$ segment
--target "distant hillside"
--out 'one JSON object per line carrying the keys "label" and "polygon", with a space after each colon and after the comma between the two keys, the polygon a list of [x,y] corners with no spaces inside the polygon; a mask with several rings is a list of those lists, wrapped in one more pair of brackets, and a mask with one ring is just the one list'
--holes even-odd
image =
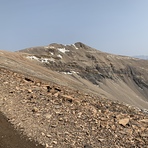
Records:
{"label": "distant hillside", "polygon": [[148,56],[144,56],[142,55],[140,56],[133,56],[136,58],[147,60],[148,60]]}

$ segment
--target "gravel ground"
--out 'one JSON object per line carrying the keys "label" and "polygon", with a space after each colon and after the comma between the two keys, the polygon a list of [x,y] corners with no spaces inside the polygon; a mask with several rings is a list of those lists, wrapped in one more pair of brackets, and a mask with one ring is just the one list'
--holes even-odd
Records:
{"label": "gravel ground", "polygon": [[133,147],[148,148],[148,115],[145,110],[145,113],[140,110],[118,102],[114,102],[109,100],[88,94],[78,91],[69,89],[69,88],[50,83],[46,83],[40,80],[33,77],[29,77],[21,74],[12,72],[4,69],[0,69],[0,111],[7,117],[14,127],[23,133],[29,140],[33,140],[38,142],[44,146],[42,147],[69,148],[96,148],[100,147],[105,148],[129,148]]}
{"label": "gravel ground", "polygon": [[44,147],[40,145],[33,141],[27,140],[28,138],[23,135],[19,132],[14,129],[14,128],[7,119],[1,112],[0,114],[0,148],[42,148]]}

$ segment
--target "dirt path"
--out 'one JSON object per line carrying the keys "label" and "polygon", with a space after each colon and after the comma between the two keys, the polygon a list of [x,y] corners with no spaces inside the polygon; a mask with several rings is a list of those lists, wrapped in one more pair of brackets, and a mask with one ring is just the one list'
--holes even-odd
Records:
{"label": "dirt path", "polygon": [[37,145],[37,143],[26,140],[26,138],[22,137],[23,136],[19,134],[8,121],[6,117],[0,112],[0,148],[43,148],[43,146],[39,145]]}

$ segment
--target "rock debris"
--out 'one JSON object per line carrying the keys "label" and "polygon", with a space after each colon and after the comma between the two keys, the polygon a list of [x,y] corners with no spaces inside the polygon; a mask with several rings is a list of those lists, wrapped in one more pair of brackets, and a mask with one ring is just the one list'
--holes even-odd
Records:
{"label": "rock debris", "polygon": [[6,69],[0,68],[0,109],[14,126],[30,139],[34,140],[38,142],[47,148],[98,148],[100,147],[105,148],[132,148],[130,147],[147,148],[148,146],[148,114],[137,109],[123,104],[116,101],[113,101],[93,95],[84,93],[80,91],[70,89],[70,88],[52,83],[46,82],[33,77],[10,71]]}

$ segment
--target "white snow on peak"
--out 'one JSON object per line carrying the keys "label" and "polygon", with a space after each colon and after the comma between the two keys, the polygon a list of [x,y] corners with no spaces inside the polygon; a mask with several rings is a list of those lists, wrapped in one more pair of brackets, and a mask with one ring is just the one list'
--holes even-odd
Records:
{"label": "white snow on peak", "polygon": [[54,56],[54,53],[50,52],[52,56],[53,54]]}
{"label": "white snow on peak", "polygon": [[69,50],[67,50],[64,48],[57,48],[60,52],[65,53],[65,52],[69,52]]}
{"label": "white snow on peak", "polygon": [[69,72],[63,72],[61,73],[71,75],[74,74],[78,74],[80,72],[71,71]]}
{"label": "white snow on peak", "polygon": [[63,72],[61,73],[71,75],[73,73],[69,72]]}
{"label": "white snow on peak", "polygon": [[49,63],[49,61],[54,62],[55,62],[55,59],[53,58],[42,58],[38,60],[43,63]]}
{"label": "white snow on peak", "polygon": [[76,48],[74,49],[78,49],[75,44],[71,44]]}
{"label": "white snow on peak", "polygon": [[62,59],[62,56],[60,54],[58,55],[56,56]]}
{"label": "white snow on peak", "polygon": [[50,60],[46,58],[42,58],[39,60],[43,63],[49,63],[48,60]]}
{"label": "white snow on peak", "polygon": [[40,59],[35,56],[27,56],[26,58],[33,60],[38,60]]}
{"label": "white snow on peak", "polygon": [[71,73],[76,74],[80,73],[79,72],[71,71]]}
{"label": "white snow on peak", "polygon": [[42,58],[38,58],[35,56],[27,56],[26,58],[33,60],[36,60],[43,63],[49,63],[49,61],[54,62],[55,62],[55,59],[51,58],[46,58],[40,57]]}

